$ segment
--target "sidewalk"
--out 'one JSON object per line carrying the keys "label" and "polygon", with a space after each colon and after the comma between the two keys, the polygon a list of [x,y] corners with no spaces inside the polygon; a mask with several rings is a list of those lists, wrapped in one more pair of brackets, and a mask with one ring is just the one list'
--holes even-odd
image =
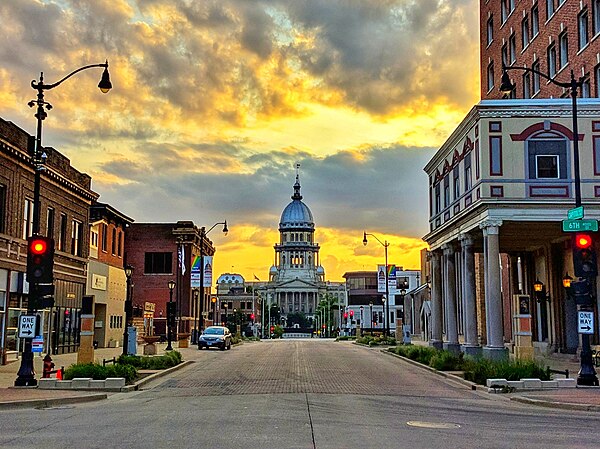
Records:
{"label": "sidewalk", "polygon": [[[553,408],[575,410],[591,411],[600,412],[600,387],[578,387],[576,388],[552,389],[523,392],[507,394],[511,400],[524,403]],[[536,358],[536,361],[545,367],[549,367],[553,370],[562,371],[569,370],[569,378],[576,379],[580,368],[580,362],[576,355],[572,354],[553,354],[548,356]],[[428,346],[428,342],[413,339],[412,343],[416,345]],[[552,378],[564,378],[564,375],[558,374],[552,374]],[[595,368],[598,373],[600,379],[600,368]]]}
{"label": "sidewalk", "polygon": [[[106,399],[110,393],[94,391],[42,390],[35,387],[13,387],[21,363],[20,359],[5,365],[0,365],[0,410],[9,408],[28,407],[48,407],[54,405]],[[102,363],[103,359],[111,359],[122,354],[123,348],[96,348],[94,356],[97,363]],[[55,365],[54,369],[58,369],[62,366],[66,368],[77,362],[77,353],[70,353],[51,356]],[[180,351],[183,355],[184,360],[192,360],[197,351],[196,347],[191,344],[189,349],[183,348],[177,348],[177,343],[173,343],[174,349]],[[36,375],[36,379],[40,379],[42,375],[44,355],[34,354],[34,367]],[[157,350],[160,355],[165,352],[166,343],[158,343]],[[143,355],[143,345],[138,345],[137,355]]]}

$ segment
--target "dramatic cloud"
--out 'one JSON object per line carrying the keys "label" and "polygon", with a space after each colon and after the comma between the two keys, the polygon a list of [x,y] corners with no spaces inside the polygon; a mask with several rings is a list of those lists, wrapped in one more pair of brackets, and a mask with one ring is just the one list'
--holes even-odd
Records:
{"label": "dramatic cloud", "polygon": [[338,280],[343,272],[375,263],[380,257],[377,247],[357,245],[356,238],[365,228],[393,242],[398,264],[417,266],[420,237],[427,232],[427,181],[421,168],[478,98],[478,5],[476,0],[87,0],[3,0],[0,4],[1,42],[0,47],[0,116],[34,133],[35,122],[27,103],[35,94],[28,83],[43,71],[45,82],[55,82],[79,66],[109,61],[113,90],[104,96],[96,88],[102,69],[85,70],[45,94],[54,107],[45,121],[43,143],[64,153],[79,170],[88,172],[101,199],[139,221],[171,221],[190,218],[201,226],[227,218],[233,225],[229,238],[214,237],[219,247],[216,270],[232,266],[248,277],[253,270],[265,273],[272,260],[280,212],[291,199],[295,162],[301,162],[302,193],[315,216],[324,266],[331,277]]}

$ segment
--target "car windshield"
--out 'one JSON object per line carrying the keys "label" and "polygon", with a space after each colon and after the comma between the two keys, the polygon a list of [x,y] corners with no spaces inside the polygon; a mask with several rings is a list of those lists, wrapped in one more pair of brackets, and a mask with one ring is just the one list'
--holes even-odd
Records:
{"label": "car windshield", "polygon": [[220,328],[212,328],[208,327],[204,332],[204,334],[213,335],[223,335],[224,333],[224,329]]}

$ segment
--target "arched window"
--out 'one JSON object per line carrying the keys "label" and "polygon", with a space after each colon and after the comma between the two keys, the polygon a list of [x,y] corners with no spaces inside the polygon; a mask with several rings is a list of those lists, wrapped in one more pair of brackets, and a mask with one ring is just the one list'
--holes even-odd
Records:
{"label": "arched window", "polygon": [[526,163],[527,169],[526,178],[533,180],[538,180],[566,179],[570,176],[569,169],[569,141],[567,137],[555,131],[543,131],[533,135],[526,140]]}

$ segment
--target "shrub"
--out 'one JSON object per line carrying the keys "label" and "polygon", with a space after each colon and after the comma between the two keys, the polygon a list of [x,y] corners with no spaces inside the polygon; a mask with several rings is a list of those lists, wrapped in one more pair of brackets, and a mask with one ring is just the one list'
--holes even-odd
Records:
{"label": "shrub", "polygon": [[469,380],[478,384],[485,385],[487,379],[492,378],[502,378],[508,380],[519,380],[525,378],[539,378],[542,380],[550,380],[550,372],[545,368],[535,362],[518,360],[514,361],[494,361],[482,359],[470,360],[464,362],[465,379]]}
{"label": "shrub", "polygon": [[356,338],[355,336],[349,336],[345,335],[347,336],[338,336],[336,339],[336,341],[353,340],[357,339]]}
{"label": "shrub", "polygon": [[462,369],[463,362],[463,358],[461,353],[458,357],[452,353],[448,351],[439,351],[429,360],[429,366],[437,370],[442,371],[449,371],[458,370]]}
{"label": "shrub", "polygon": [[74,378],[91,378],[95,380],[103,380],[109,377],[121,377],[125,378],[127,383],[130,383],[134,381],[137,375],[137,369],[131,365],[118,365],[120,364],[104,366],[92,363],[87,363],[85,364],[75,364],[66,369],[64,375],[64,380],[70,380]]}
{"label": "shrub", "polygon": [[182,356],[180,352],[176,351],[168,351],[164,355],[156,356],[141,356],[121,355],[117,361],[117,365],[127,366],[131,366],[139,369],[158,370],[169,368],[182,362]]}

